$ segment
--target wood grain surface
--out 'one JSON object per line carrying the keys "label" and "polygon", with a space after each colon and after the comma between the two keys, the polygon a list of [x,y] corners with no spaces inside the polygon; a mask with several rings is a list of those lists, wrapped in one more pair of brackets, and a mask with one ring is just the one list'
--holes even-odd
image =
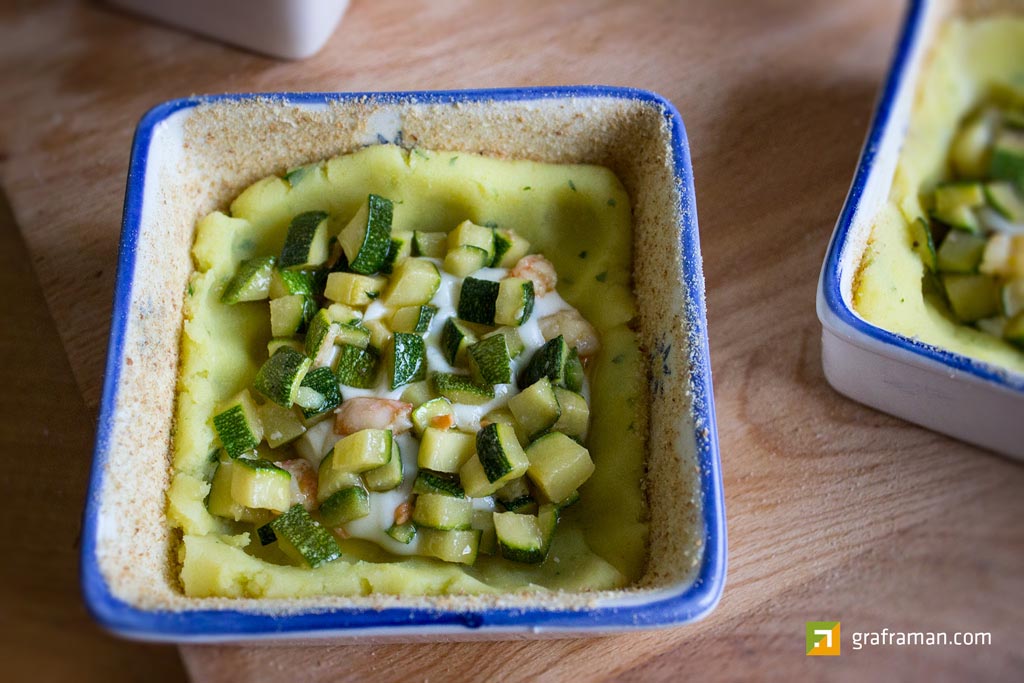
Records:
{"label": "wood grain surface", "polygon": [[[324,51],[303,63],[282,63],[226,48],[81,2],[19,2],[0,4],[0,176],[66,356],[46,324],[25,335],[24,315],[41,315],[4,271],[8,303],[0,310],[5,390],[0,430],[6,463],[0,510],[16,520],[14,560],[1,569],[0,652],[27,668],[45,660],[58,677],[87,646],[126,663],[116,672],[130,677],[136,662],[152,661],[154,672],[175,675],[167,650],[122,644],[97,636],[74,597],[71,549],[50,544],[55,529],[66,536],[77,522],[103,365],[124,181],[133,126],[145,109],[167,98],[222,91],[418,89],[576,83],[620,84],[655,89],[676,103],[687,125],[694,163],[729,526],[729,578],[720,608],[700,624],[665,631],[566,641],[260,648],[221,646],[182,648],[186,669],[198,681],[529,680],[831,679],[842,680],[1020,680],[1024,672],[1019,636],[1024,622],[1024,467],[847,401],[823,382],[814,295],[823,252],[848,186],[903,9],[891,0],[752,0],[672,2],[411,2],[356,0]],[[841,620],[843,631],[991,631],[991,647],[885,647],[852,651],[846,638],[841,658],[804,657],[804,621]],[[53,656],[27,643],[61,633],[76,643]],[[78,677],[110,680],[102,666]],[[50,432],[27,426],[42,413]],[[59,507],[48,503],[54,486],[62,491]],[[33,629],[7,638],[26,619]],[[62,394],[56,417],[47,398]],[[75,465],[61,469],[56,453]],[[84,404],[71,391],[72,374]]]}

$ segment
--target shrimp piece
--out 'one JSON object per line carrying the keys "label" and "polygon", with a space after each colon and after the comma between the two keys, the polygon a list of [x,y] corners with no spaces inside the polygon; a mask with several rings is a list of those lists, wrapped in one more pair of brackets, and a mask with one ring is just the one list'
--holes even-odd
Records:
{"label": "shrimp piece", "polygon": [[390,429],[396,435],[406,432],[413,426],[410,417],[413,408],[412,404],[400,401],[371,397],[357,397],[345,400],[337,411],[334,429],[335,433],[345,436],[364,429]]}
{"label": "shrimp piece", "polygon": [[521,258],[509,272],[509,277],[525,278],[533,282],[535,295],[540,297],[555,289],[557,282],[557,274],[552,263],[541,254],[532,254]]}
{"label": "shrimp piece", "polygon": [[292,504],[302,504],[307,510],[311,511],[317,506],[318,482],[318,475],[308,461],[302,458],[297,458],[274,463],[291,474],[291,482]]}
{"label": "shrimp piece", "polygon": [[581,358],[589,358],[598,352],[600,348],[600,342],[595,328],[575,309],[565,309],[540,319],[539,326],[545,340],[553,339],[560,335],[564,338],[569,347],[574,347]]}

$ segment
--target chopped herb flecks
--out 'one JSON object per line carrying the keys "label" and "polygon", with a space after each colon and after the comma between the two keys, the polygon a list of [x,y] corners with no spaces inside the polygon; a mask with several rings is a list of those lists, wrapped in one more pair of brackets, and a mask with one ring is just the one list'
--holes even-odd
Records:
{"label": "chopped herb flecks", "polygon": [[499,227],[497,222],[495,221],[488,221],[483,224],[483,226],[488,228],[495,229]]}
{"label": "chopped herb flecks", "polygon": [[455,164],[458,158],[457,154],[456,156],[451,157],[449,161],[449,165],[451,166]]}
{"label": "chopped herb flecks", "polygon": [[587,250],[582,250],[584,251],[579,252],[578,257],[581,259],[586,259],[588,254]]}
{"label": "chopped herb flecks", "polygon": [[621,364],[625,359],[625,355],[623,354],[618,354],[611,360],[615,364]]}
{"label": "chopped herb flecks", "polygon": [[614,207],[618,204],[614,198],[609,198],[607,202],[608,206],[613,207]]}
{"label": "chopped herb flecks", "polygon": [[595,276],[595,279],[599,282],[605,282],[607,278],[607,272],[605,271]]}
{"label": "chopped herb flecks", "polygon": [[521,189],[524,191],[529,191],[533,188],[530,186],[525,186]]}
{"label": "chopped herb flecks", "polygon": [[568,179],[568,184],[571,190],[573,191],[577,191],[577,189],[572,179]]}

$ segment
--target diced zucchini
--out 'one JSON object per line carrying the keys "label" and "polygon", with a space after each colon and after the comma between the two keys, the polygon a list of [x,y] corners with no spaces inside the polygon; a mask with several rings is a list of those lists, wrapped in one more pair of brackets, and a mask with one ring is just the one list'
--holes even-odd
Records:
{"label": "diced zucchini", "polygon": [[304,353],[304,342],[298,339],[288,337],[290,338],[273,338],[267,343],[268,356],[273,355],[280,347],[288,347],[300,353]]}
{"label": "diced zucchini", "polygon": [[476,442],[474,435],[448,429],[438,429],[428,426],[423,432],[418,453],[418,467],[436,472],[455,473],[459,471],[461,467],[474,453]]}
{"label": "diced zucchini", "polygon": [[233,461],[231,484],[231,497],[238,504],[244,507],[266,509],[282,512],[288,509],[291,502],[291,476],[289,472],[267,461],[255,459],[239,458]]}
{"label": "diced zucchini", "polygon": [[329,319],[334,322],[344,325],[359,325],[363,317],[361,311],[348,305],[339,303],[333,303],[326,308],[326,312]]}
{"label": "diced zucchini", "polygon": [[446,373],[434,373],[431,377],[431,382],[435,393],[456,404],[481,405],[493,399],[495,395],[493,387],[476,385],[468,376]]}
{"label": "diced zucchini", "polygon": [[337,491],[353,487],[360,487],[364,484],[359,474],[335,469],[330,456],[322,460],[318,470],[318,482],[317,499],[321,504]]}
{"label": "diced zucchini", "polygon": [[211,514],[237,521],[254,523],[263,520],[269,513],[264,510],[254,510],[238,504],[231,496],[231,487],[234,465],[233,461],[222,461],[218,465],[212,479],[209,496],[207,503],[207,508]]}
{"label": "diced zucchini", "polygon": [[499,290],[496,303],[494,320],[496,324],[514,326],[520,326],[530,318],[534,305],[534,287],[532,281],[522,278],[505,278],[499,284]]}
{"label": "diced zucchini", "polygon": [[530,463],[526,474],[548,500],[555,502],[559,502],[565,499],[588,479],[594,471],[594,465],[590,457],[588,450],[564,434],[553,432],[534,441],[525,451]]}
{"label": "diced zucchini", "polygon": [[273,299],[269,303],[272,335],[276,337],[287,337],[303,332],[316,312],[316,305],[312,299],[303,294],[295,294]]}
{"label": "diced zucchini", "polygon": [[961,321],[972,322],[997,315],[1001,309],[999,285],[995,279],[989,275],[948,273],[943,275],[942,279],[950,305],[954,313]]}
{"label": "diced zucchini", "polygon": [[393,272],[395,267],[411,256],[412,248],[412,232],[406,232],[392,232],[388,251],[384,261],[381,267],[381,272],[389,275]]}
{"label": "diced zucchini", "polygon": [[482,338],[486,339],[498,335],[504,336],[509,355],[513,359],[519,356],[524,350],[525,346],[517,328],[505,326],[497,329],[487,334]]}
{"label": "diced zucchini", "polygon": [[1024,131],[1011,128],[1004,128],[996,137],[992,150],[989,170],[992,177],[999,180],[1005,180],[1013,182],[1020,186],[1024,187]]}
{"label": "diced zucchini", "polygon": [[954,139],[951,152],[951,159],[958,175],[962,177],[979,178],[985,175],[989,164],[990,148],[999,116],[997,111],[990,109],[980,113],[962,127]]}
{"label": "diced zucchini", "polygon": [[936,187],[934,193],[934,200],[935,204],[933,214],[935,218],[952,227],[974,233],[980,232],[981,228],[976,215],[974,209],[984,205],[985,197],[982,185],[978,182],[957,182],[944,184]]}
{"label": "diced zucchini", "polygon": [[413,256],[442,259],[444,258],[447,248],[447,233],[441,232],[431,232],[415,231],[413,237],[413,247],[412,252]]}
{"label": "diced zucchini", "polygon": [[392,459],[392,430],[372,429],[364,429],[345,437],[336,443],[330,458],[330,465],[332,469],[350,472],[360,473],[386,465]]}
{"label": "diced zucchini", "polygon": [[300,385],[312,363],[310,358],[287,347],[281,347],[262,365],[255,378],[253,384],[254,388],[267,398],[285,408],[290,408],[294,403]]}
{"label": "diced zucchini", "polygon": [[910,228],[912,239],[912,248],[918,253],[927,269],[933,272],[937,271],[937,255],[929,223],[925,218],[920,217],[910,224]]}
{"label": "diced zucchini", "polygon": [[493,514],[498,548],[502,558],[521,563],[537,564],[543,562],[549,550],[558,519],[557,507],[546,505],[541,508],[537,516],[520,514],[511,512]]}
{"label": "diced zucchini", "polygon": [[426,375],[426,349],[424,341],[420,335],[396,332],[384,352],[384,359],[387,379],[392,390],[413,382],[423,380]]}
{"label": "diced zucchini", "polygon": [[415,525],[410,522],[402,524],[394,524],[386,531],[387,535],[399,543],[408,544],[415,538],[417,531]]}
{"label": "diced zucchini", "polygon": [[398,441],[392,440],[392,457],[386,465],[364,472],[363,477],[367,490],[378,492],[391,490],[401,485],[404,475],[401,451]]}
{"label": "diced zucchini", "polygon": [[1024,223],[1024,200],[1013,182],[987,182],[984,187],[987,201],[996,211],[1009,221],[1017,223]]}
{"label": "diced zucchini", "polygon": [[213,418],[213,424],[221,443],[230,457],[236,458],[256,448],[264,436],[263,426],[259,418],[257,407],[248,390],[242,390],[228,401],[222,404]]}
{"label": "diced zucchini", "polygon": [[504,335],[493,335],[473,344],[468,347],[468,356],[471,375],[475,383],[485,385],[504,384],[512,382],[512,363],[511,358]]}
{"label": "diced zucchini", "polygon": [[491,482],[485,473],[478,455],[474,453],[465,463],[459,471],[460,482],[466,494],[473,498],[480,498],[492,495],[508,482],[506,481]]}
{"label": "diced zucchini", "polygon": [[509,229],[495,229],[495,254],[491,264],[492,267],[511,268],[523,257],[529,253],[530,245],[528,241],[513,230]]}
{"label": "diced zucchini", "polygon": [[470,565],[475,562],[478,551],[481,532],[477,529],[455,530],[441,530],[429,528],[419,529],[420,541],[420,549],[423,554],[448,562]]}
{"label": "diced zucchini", "polygon": [[517,512],[522,515],[532,515],[537,514],[537,501],[534,497],[526,495],[507,501],[502,501],[502,507],[511,512]]}
{"label": "diced zucchini", "polygon": [[473,246],[465,245],[449,250],[445,256],[443,264],[444,270],[458,277],[466,277],[488,265],[490,261],[488,253],[483,249]]}
{"label": "diced zucchini", "polygon": [[482,427],[492,423],[506,424],[512,426],[521,444],[529,441],[530,434],[523,427],[515,418],[511,411],[507,407],[494,410],[483,417],[480,423]]}
{"label": "diced zucchini", "polygon": [[393,337],[393,332],[379,319],[376,319],[362,322],[362,327],[368,331],[369,339],[369,345],[379,349],[385,348]]}
{"label": "diced zucchini", "polygon": [[339,234],[339,240],[349,264],[349,269],[356,273],[370,275],[379,271],[386,260],[390,248],[393,212],[393,205],[391,201],[378,195],[370,194],[350,221]]}
{"label": "diced zucchini", "polygon": [[439,494],[428,494],[417,495],[412,517],[412,521],[419,526],[445,530],[470,528],[472,519],[472,502],[466,498],[460,498]]}
{"label": "diced zucchini", "polygon": [[438,309],[434,306],[428,304],[402,307],[395,311],[391,318],[391,326],[393,331],[411,333],[424,334],[428,333],[431,322]]}
{"label": "diced zucchini", "polygon": [[560,417],[561,411],[553,386],[546,376],[542,378],[508,400],[508,406],[516,420],[532,439],[554,426]]}
{"label": "diced zucchini", "polygon": [[521,477],[525,474],[530,463],[516,436],[513,428],[508,424],[491,423],[476,433],[476,451],[485,474],[491,483],[504,482]]}
{"label": "diced zucchini", "polygon": [[414,433],[421,438],[427,428],[443,429],[449,429],[455,425],[453,408],[449,400],[443,397],[439,397],[427,401],[416,407],[411,414]]}
{"label": "diced zucchini", "polygon": [[312,361],[313,366],[320,367],[330,364],[334,356],[334,346],[337,340],[339,332],[341,326],[332,320],[325,309],[320,309],[311,320],[306,334],[304,347],[305,353]]}
{"label": "diced zucchini", "polygon": [[346,272],[333,272],[328,275],[323,295],[330,300],[351,306],[363,307],[368,305],[380,297],[387,283],[387,279],[383,277],[363,275]]}
{"label": "diced zucchini", "polygon": [[400,396],[400,400],[417,407],[435,397],[429,382],[424,380],[407,385]]}
{"label": "diced zucchini", "polygon": [[302,294],[310,298],[316,296],[319,292],[315,284],[315,277],[313,273],[308,271],[286,270],[274,268],[271,277],[268,295],[273,299],[280,298],[297,294]]}
{"label": "diced zucchini", "polygon": [[220,299],[222,303],[233,304],[266,299],[269,295],[270,283],[275,261],[274,256],[247,259],[241,262],[234,276],[229,282],[225,288]]}
{"label": "diced zucchini", "polygon": [[343,324],[338,326],[337,335],[335,341],[336,344],[346,344],[362,348],[367,348],[370,344],[373,336],[370,330],[361,323],[351,323],[349,324]]}
{"label": "diced zucchini", "polygon": [[569,436],[583,441],[587,435],[590,415],[589,408],[584,397],[579,394],[560,387],[555,387],[554,391],[560,408],[560,417],[552,428],[554,431],[561,432]]}
{"label": "diced zucchini", "polygon": [[299,270],[317,267],[325,263],[329,255],[328,244],[328,215],[321,211],[310,211],[295,216],[290,224],[278,265],[281,269]]}
{"label": "diced zucchini", "polygon": [[424,469],[420,469],[414,482],[413,489],[413,494],[434,494],[464,498],[465,493],[458,479],[452,476],[433,472]]}
{"label": "diced zucchini", "polygon": [[459,318],[466,321],[488,325],[494,325],[494,319],[496,302],[500,286],[498,282],[467,277],[462,283],[457,310],[457,314]]}
{"label": "diced zucchini", "polygon": [[311,405],[302,405],[302,415],[307,421],[333,410],[342,402],[337,378],[330,368],[321,367],[312,370],[307,373],[300,386],[300,392],[305,388],[311,390],[317,394],[320,400]]}
{"label": "diced zucchini", "polygon": [[360,486],[353,486],[336,491],[321,504],[319,511],[325,525],[329,527],[337,527],[354,520],[367,516],[370,510],[368,492]]}
{"label": "diced zucchini", "polygon": [[341,555],[341,550],[332,534],[317,523],[301,504],[296,504],[270,524],[281,550],[295,561],[314,568],[338,559]]}
{"label": "diced zucchini", "polygon": [[379,354],[374,347],[361,348],[348,344],[343,344],[338,347],[338,361],[336,371],[338,380],[342,385],[358,388],[369,389],[376,386],[379,360]]}
{"label": "diced zucchini", "polygon": [[389,286],[384,294],[383,301],[389,307],[399,307],[423,305],[429,303],[438,290],[441,280],[440,274],[436,266],[431,262],[422,258],[408,258],[396,267]]}
{"label": "diced zucchini", "polygon": [[307,429],[293,410],[284,408],[272,402],[267,402],[257,408],[267,443],[272,448],[277,448],[292,441],[302,435]]}
{"label": "diced zucchini", "polygon": [[945,237],[937,253],[937,265],[939,271],[953,273],[971,273],[976,272],[984,254],[986,240],[983,236],[956,230],[952,230]]}
{"label": "diced zucchini", "polygon": [[495,234],[492,229],[474,224],[466,219],[447,235],[447,247],[449,252],[464,246],[470,246],[480,249],[485,252],[486,256],[485,266],[489,266],[495,255]]}
{"label": "diced zucchini", "polygon": [[302,182],[305,178],[310,177],[319,169],[323,169],[323,173],[327,170],[318,163],[313,163],[293,168],[288,170],[283,177],[286,182],[293,188]]}
{"label": "diced zucchini", "polygon": [[581,498],[581,495],[577,489],[560,502],[554,503],[559,511],[563,510],[572,506],[579,502]]}
{"label": "diced zucchini", "polygon": [[576,349],[574,347],[571,351],[565,367],[565,379],[564,386],[571,391],[578,393],[582,391],[584,380],[584,373],[583,366]]}
{"label": "diced zucchini", "polygon": [[532,385],[540,379],[546,377],[554,384],[560,386],[566,386],[565,376],[571,353],[570,349],[563,336],[559,335],[547,342],[534,353],[525,369],[519,374],[518,381],[520,387]]}
{"label": "diced zucchini", "polygon": [[1024,312],[1019,312],[1007,321],[1003,334],[1004,339],[1013,344],[1019,348],[1024,349]]}
{"label": "diced zucchini", "polygon": [[488,555],[494,555],[497,549],[496,544],[496,534],[492,511],[488,510],[480,510],[474,509],[472,517],[472,528],[480,531],[479,552]]}
{"label": "diced zucchini", "polygon": [[475,335],[465,325],[454,318],[447,318],[441,333],[440,344],[441,350],[450,365],[464,365],[467,359],[469,345],[477,341]]}

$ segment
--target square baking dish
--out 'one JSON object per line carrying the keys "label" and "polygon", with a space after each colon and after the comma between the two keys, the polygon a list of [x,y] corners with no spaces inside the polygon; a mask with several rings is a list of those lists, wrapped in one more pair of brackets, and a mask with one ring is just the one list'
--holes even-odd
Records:
{"label": "square baking dish", "polygon": [[[682,120],[671,104],[654,93],[605,86],[411,93],[221,95],[177,100],[159,105],[144,116],[135,135],[128,178],[109,351],[83,535],[82,580],[85,599],[95,618],[108,629],[131,638],[183,642],[310,638],[398,640],[582,635],[673,625],[699,619],[715,607],[723,589],[726,563],[726,528],[706,328],[704,290],[690,158]],[[651,255],[634,263],[638,332],[647,357],[651,398],[646,482],[651,532],[647,568],[641,580],[625,590],[588,593],[507,594],[482,600],[480,596],[408,597],[380,595],[287,600],[184,597],[172,568],[173,536],[165,517],[171,431],[182,320],[182,293],[192,269],[191,250],[195,221],[258,179],[302,163],[388,142],[560,163],[596,163],[613,168],[631,194],[636,252]],[[242,151],[255,162],[242,168],[230,158]]]}
{"label": "square baking dish", "polygon": [[882,90],[851,187],[827,251],[817,291],[817,312],[822,325],[822,360],[826,378],[835,389],[857,401],[944,434],[1017,458],[1024,458],[1024,375],[880,328],[861,317],[853,307],[853,286],[875,219],[889,195],[901,148],[907,132],[919,77],[943,21],[965,11],[974,16],[1008,8],[1024,12],[1024,5],[1005,2],[966,2],[914,0],[909,5],[891,67]]}

